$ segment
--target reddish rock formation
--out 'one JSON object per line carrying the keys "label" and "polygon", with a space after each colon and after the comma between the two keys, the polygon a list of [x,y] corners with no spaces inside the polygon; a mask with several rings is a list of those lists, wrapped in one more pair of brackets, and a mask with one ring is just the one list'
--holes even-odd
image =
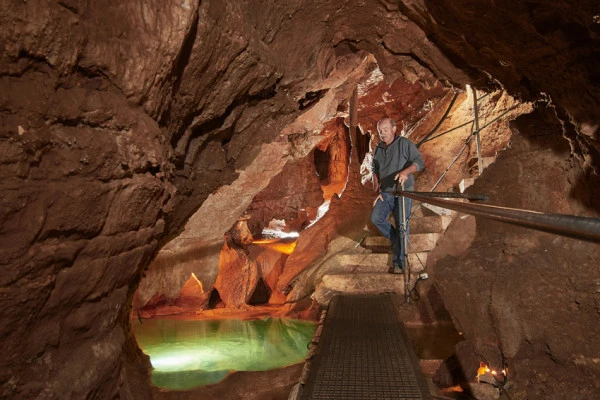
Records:
{"label": "reddish rock formation", "polygon": [[246,215],[241,217],[240,217],[233,227],[230,232],[232,240],[236,245],[241,246],[247,245],[253,242],[254,239],[248,227],[247,221],[251,218]]}
{"label": "reddish rock formation", "polygon": [[[346,237],[358,242],[362,233],[362,229],[368,221],[373,193],[372,188],[361,185],[357,151],[353,151],[350,158],[349,177],[347,185],[340,197],[336,195],[332,197],[328,212],[312,226],[303,232],[300,236],[295,250],[286,261],[283,271],[278,280],[278,289],[286,294],[291,291],[296,284],[299,274],[325,257],[330,250],[330,242],[339,237]],[[289,297],[291,301],[297,301],[305,295],[306,283],[301,283]],[[311,289],[310,282],[307,286]]]}
{"label": "reddish rock formation", "polygon": [[[399,133],[403,131],[407,133],[415,130],[427,115],[438,108],[438,104],[450,90],[438,82],[430,87],[426,86],[422,81],[410,82],[401,77],[388,84],[384,81],[378,81],[372,78],[377,83],[373,84],[365,83],[359,87],[358,118],[358,124],[365,131],[377,136],[376,124],[384,117],[396,119]],[[383,79],[381,71],[377,70],[375,76],[379,76]],[[413,141],[418,142],[418,139],[411,137]],[[378,136],[375,141],[379,141]]]}
{"label": "reddish rock formation", "polygon": [[317,174],[323,186],[331,186],[325,190],[324,199],[329,201],[334,194],[341,194],[345,186],[348,179],[348,168],[351,150],[351,145],[348,133],[348,128],[344,123],[344,118],[336,118],[325,125],[321,134],[325,137],[316,147],[315,154],[319,154],[319,160],[315,159],[315,163],[317,166]]}
{"label": "reddish rock formation", "polygon": [[255,196],[248,207],[247,212],[250,217],[248,223],[252,232],[257,238],[261,237],[262,231],[272,219],[285,220],[288,231],[300,231],[310,218],[308,209],[316,208],[323,202],[323,195],[315,169],[312,152],[308,156],[296,161],[291,161],[284,166],[281,172],[272,178],[268,186]]}
{"label": "reddish rock formation", "polygon": [[259,271],[255,263],[249,259],[247,255],[242,249],[236,248],[230,245],[226,241],[220,255],[219,266],[219,272],[214,287],[217,289],[221,299],[226,307],[237,308],[244,308],[248,303],[260,278]]}
{"label": "reddish rock formation", "polygon": [[201,283],[193,273],[190,278],[186,283],[180,292],[177,298],[177,305],[188,310],[190,309],[199,310],[207,309],[211,291],[206,292],[204,291]]}
{"label": "reddish rock formation", "polygon": [[282,304],[285,300],[285,295],[278,290],[277,289],[277,281],[282,271],[286,259],[288,255],[284,253],[280,252],[275,249],[266,248],[259,245],[250,246],[250,258],[254,260],[260,271],[260,275],[270,294],[268,302],[272,304]]}

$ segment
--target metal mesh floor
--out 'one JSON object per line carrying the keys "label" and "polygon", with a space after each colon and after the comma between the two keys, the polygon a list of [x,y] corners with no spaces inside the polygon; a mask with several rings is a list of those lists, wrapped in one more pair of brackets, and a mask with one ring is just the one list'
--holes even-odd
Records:
{"label": "metal mesh floor", "polygon": [[384,295],[367,295],[337,296],[330,303],[319,342],[300,399],[430,399],[425,381],[403,325],[397,314],[398,297],[390,294]]}

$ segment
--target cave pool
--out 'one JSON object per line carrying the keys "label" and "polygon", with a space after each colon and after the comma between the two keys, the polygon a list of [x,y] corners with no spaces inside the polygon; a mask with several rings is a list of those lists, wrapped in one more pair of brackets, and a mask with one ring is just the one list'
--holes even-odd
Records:
{"label": "cave pool", "polygon": [[302,362],[308,353],[308,346],[316,329],[315,324],[307,321],[270,318],[258,320],[190,320],[174,319],[152,319],[132,321],[133,329],[140,348],[149,356],[153,367],[152,376],[153,385],[170,390],[183,390],[219,382],[231,371],[263,371],[282,367]]}

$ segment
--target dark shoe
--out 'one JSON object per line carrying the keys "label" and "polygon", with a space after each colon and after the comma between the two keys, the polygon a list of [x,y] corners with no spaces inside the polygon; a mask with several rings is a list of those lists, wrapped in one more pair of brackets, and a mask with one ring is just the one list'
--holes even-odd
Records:
{"label": "dark shoe", "polygon": [[403,274],[404,272],[404,268],[401,266],[396,264],[392,267],[390,268],[389,273],[396,274]]}

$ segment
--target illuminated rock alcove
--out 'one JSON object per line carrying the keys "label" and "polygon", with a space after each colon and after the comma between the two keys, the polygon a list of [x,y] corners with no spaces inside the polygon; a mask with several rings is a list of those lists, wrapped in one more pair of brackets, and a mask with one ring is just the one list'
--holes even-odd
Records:
{"label": "illuminated rock alcove", "polygon": [[[428,168],[417,176],[418,190],[430,190],[463,147],[472,130],[474,88],[478,99],[484,169],[479,177],[475,145],[470,142],[436,189],[456,192],[465,178],[471,192],[487,194],[492,205],[598,218],[600,211],[599,79],[600,13],[596,2],[489,2],[458,0],[289,1],[254,4],[213,1],[36,1],[3,1],[0,29],[0,191],[0,306],[1,324],[0,397],[23,399],[39,398],[142,399],[186,395],[160,391],[150,384],[150,361],[138,346],[130,325],[132,319],[192,312],[197,316],[276,315],[310,319],[318,315],[319,306],[310,296],[318,284],[319,270],[331,256],[354,246],[364,236],[373,194],[362,167],[376,138],[375,125],[384,115],[397,119],[399,130],[420,146]],[[465,339],[455,353],[466,376],[474,381],[482,360],[494,370],[507,363],[512,399],[598,398],[600,391],[600,248],[598,244],[466,216],[455,218],[426,260],[430,281],[422,288],[428,300],[440,306]],[[186,394],[217,398],[286,398],[302,367],[297,365],[265,373],[233,375],[216,387]],[[451,363],[444,363],[434,378],[441,387],[454,385]],[[270,242],[265,228],[279,229],[299,236]],[[410,315],[426,323],[425,305]]]}

